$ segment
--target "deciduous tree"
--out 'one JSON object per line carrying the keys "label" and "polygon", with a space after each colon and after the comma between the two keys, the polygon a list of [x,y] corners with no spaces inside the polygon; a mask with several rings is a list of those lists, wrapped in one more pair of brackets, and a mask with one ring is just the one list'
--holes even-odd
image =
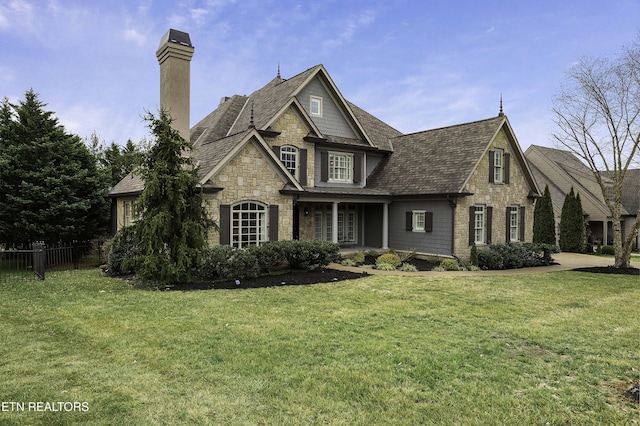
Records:
{"label": "deciduous tree", "polygon": [[640,36],[615,59],[597,59],[585,57],[568,71],[568,81],[554,101],[553,109],[558,129],[553,136],[558,142],[584,161],[591,168],[611,216],[616,267],[628,267],[630,263],[630,254],[636,234],[640,228],[640,215],[638,215],[626,239],[622,234],[621,217],[622,208],[621,197],[628,169],[640,166]]}

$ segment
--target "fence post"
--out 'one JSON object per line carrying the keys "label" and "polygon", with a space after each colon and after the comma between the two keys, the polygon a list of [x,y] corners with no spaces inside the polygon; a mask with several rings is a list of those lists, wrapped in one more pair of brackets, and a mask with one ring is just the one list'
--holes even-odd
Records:
{"label": "fence post", "polygon": [[44,243],[32,243],[33,259],[33,269],[36,274],[40,280],[45,280],[46,255]]}
{"label": "fence post", "polygon": [[74,269],[75,270],[79,269],[78,268],[78,241],[73,239],[72,244],[72,261]]}

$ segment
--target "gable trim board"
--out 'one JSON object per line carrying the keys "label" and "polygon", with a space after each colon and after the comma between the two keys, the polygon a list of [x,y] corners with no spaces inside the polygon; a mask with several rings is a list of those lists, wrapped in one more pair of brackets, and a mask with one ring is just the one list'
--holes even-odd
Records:
{"label": "gable trim board", "polygon": [[[362,245],[368,241],[398,249],[445,255],[468,255],[466,208],[481,203],[500,218],[508,206],[519,206],[525,227],[519,235],[529,238],[533,200],[539,191],[506,116],[498,117],[405,135],[346,100],[325,68],[321,63],[286,80],[278,76],[248,96],[224,97],[216,109],[190,129],[194,147],[191,154],[200,166],[200,183],[211,205],[210,211],[221,227],[220,235],[211,242],[229,243],[233,206],[244,202],[259,203],[265,208],[269,239],[322,237]],[[329,152],[344,153],[351,158],[350,180],[329,182]],[[488,157],[498,144],[505,152],[505,178],[502,184],[490,183]],[[295,146],[298,150],[297,179],[281,161],[278,152],[281,146]],[[116,199],[136,193],[143,187],[142,181],[134,176],[134,181],[118,183],[109,195]],[[425,232],[408,231],[409,211],[425,212]],[[310,116],[305,103],[312,96],[322,96],[323,116]],[[324,220],[323,226],[332,232],[323,233],[314,227],[315,218]],[[252,177],[244,179],[238,174],[249,173]],[[269,185],[270,190],[262,191],[261,185]]]}

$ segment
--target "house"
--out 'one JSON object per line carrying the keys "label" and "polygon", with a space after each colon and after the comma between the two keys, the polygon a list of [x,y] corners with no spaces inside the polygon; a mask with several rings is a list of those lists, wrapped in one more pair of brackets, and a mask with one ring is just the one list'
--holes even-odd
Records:
{"label": "house", "polygon": [[[587,225],[587,238],[590,243],[612,244],[613,232],[610,210],[607,206],[600,187],[591,169],[569,151],[540,146],[530,145],[525,154],[538,185],[542,188],[548,185],[550,192],[557,226],[559,225],[564,199],[573,186],[575,192],[580,194],[583,211]],[[640,202],[640,170],[628,170],[624,181],[622,197],[622,236],[627,238],[632,229],[637,216]],[[609,178],[603,175],[604,184],[612,189],[613,183]],[[634,246],[638,247],[638,235]]]}
{"label": "house", "polygon": [[[161,69],[161,104],[178,122],[177,127],[194,145],[191,155],[199,168],[199,180],[206,197],[210,215],[219,225],[220,231],[209,234],[210,244],[229,244],[240,247],[278,239],[316,239],[337,242],[344,246],[407,250],[423,253],[468,257],[472,243],[482,246],[494,242],[530,241],[532,237],[534,200],[540,193],[507,117],[502,112],[485,120],[405,135],[345,99],[323,65],[317,65],[287,79],[278,76],[248,96],[235,95],[222,98],[217,108],[188,131],[188,64],[194,51],[187,33],[171,30],[163,38],[157,54]],[[132,204],[145,186],[139,177],[133,174],[126,177],[112,189],[118,227],[133,223]]]}

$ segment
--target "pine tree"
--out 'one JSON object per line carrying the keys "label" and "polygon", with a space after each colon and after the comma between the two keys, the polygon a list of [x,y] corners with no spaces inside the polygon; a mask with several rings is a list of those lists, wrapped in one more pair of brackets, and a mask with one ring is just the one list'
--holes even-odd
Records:
{"label": "pine tree", "polygon": [[584,251],[585,230],[583,213],[579,196],[576,197],[573,186],[565,198],[562,209],[560,227],[560,237],[559,239],[560,249],[565,252],[573,252],[580,253]]}
{"label": "pine tree", "polygon": [[138,217],[135,225],[136,233],[142,253],[136,269],[142,279],[163,284],[189,280],[191,270],[196,264],[202,250],[206,245],[206,239],[209,228],[214,225],[207,215],[202,193],[198,187],[197,170],[187,154],[192,147],[190,143],[182,138],[178,132],[171,127],[171,117],[162,109],[157,117],[150,113],[145,117],[152,134],[155,138],[155,142],[143,159],[140,171],[145,187],[135,207]]}
{"label": "pine tree", "polygon": [[547,185],[544,192],[544,196],[536,201],[534,212],[533,242],[552,245],[556,245],[555,222],[552,202],[548,185]]}
{"label": "pine tree", "polygon": [[9,245],[24,245],[34,241],[53,242],[90,239],[106,231],[109,212],[104,196],[107,185],[99,172],[94,158],[78,136],[67,133],[50,111],[44,111],[45,104],[38,100],[38,96],[32,89],[25,93],[25,100],[16,105],[10,104],[6,98],[0,108],[0,216],[0,241]]}

